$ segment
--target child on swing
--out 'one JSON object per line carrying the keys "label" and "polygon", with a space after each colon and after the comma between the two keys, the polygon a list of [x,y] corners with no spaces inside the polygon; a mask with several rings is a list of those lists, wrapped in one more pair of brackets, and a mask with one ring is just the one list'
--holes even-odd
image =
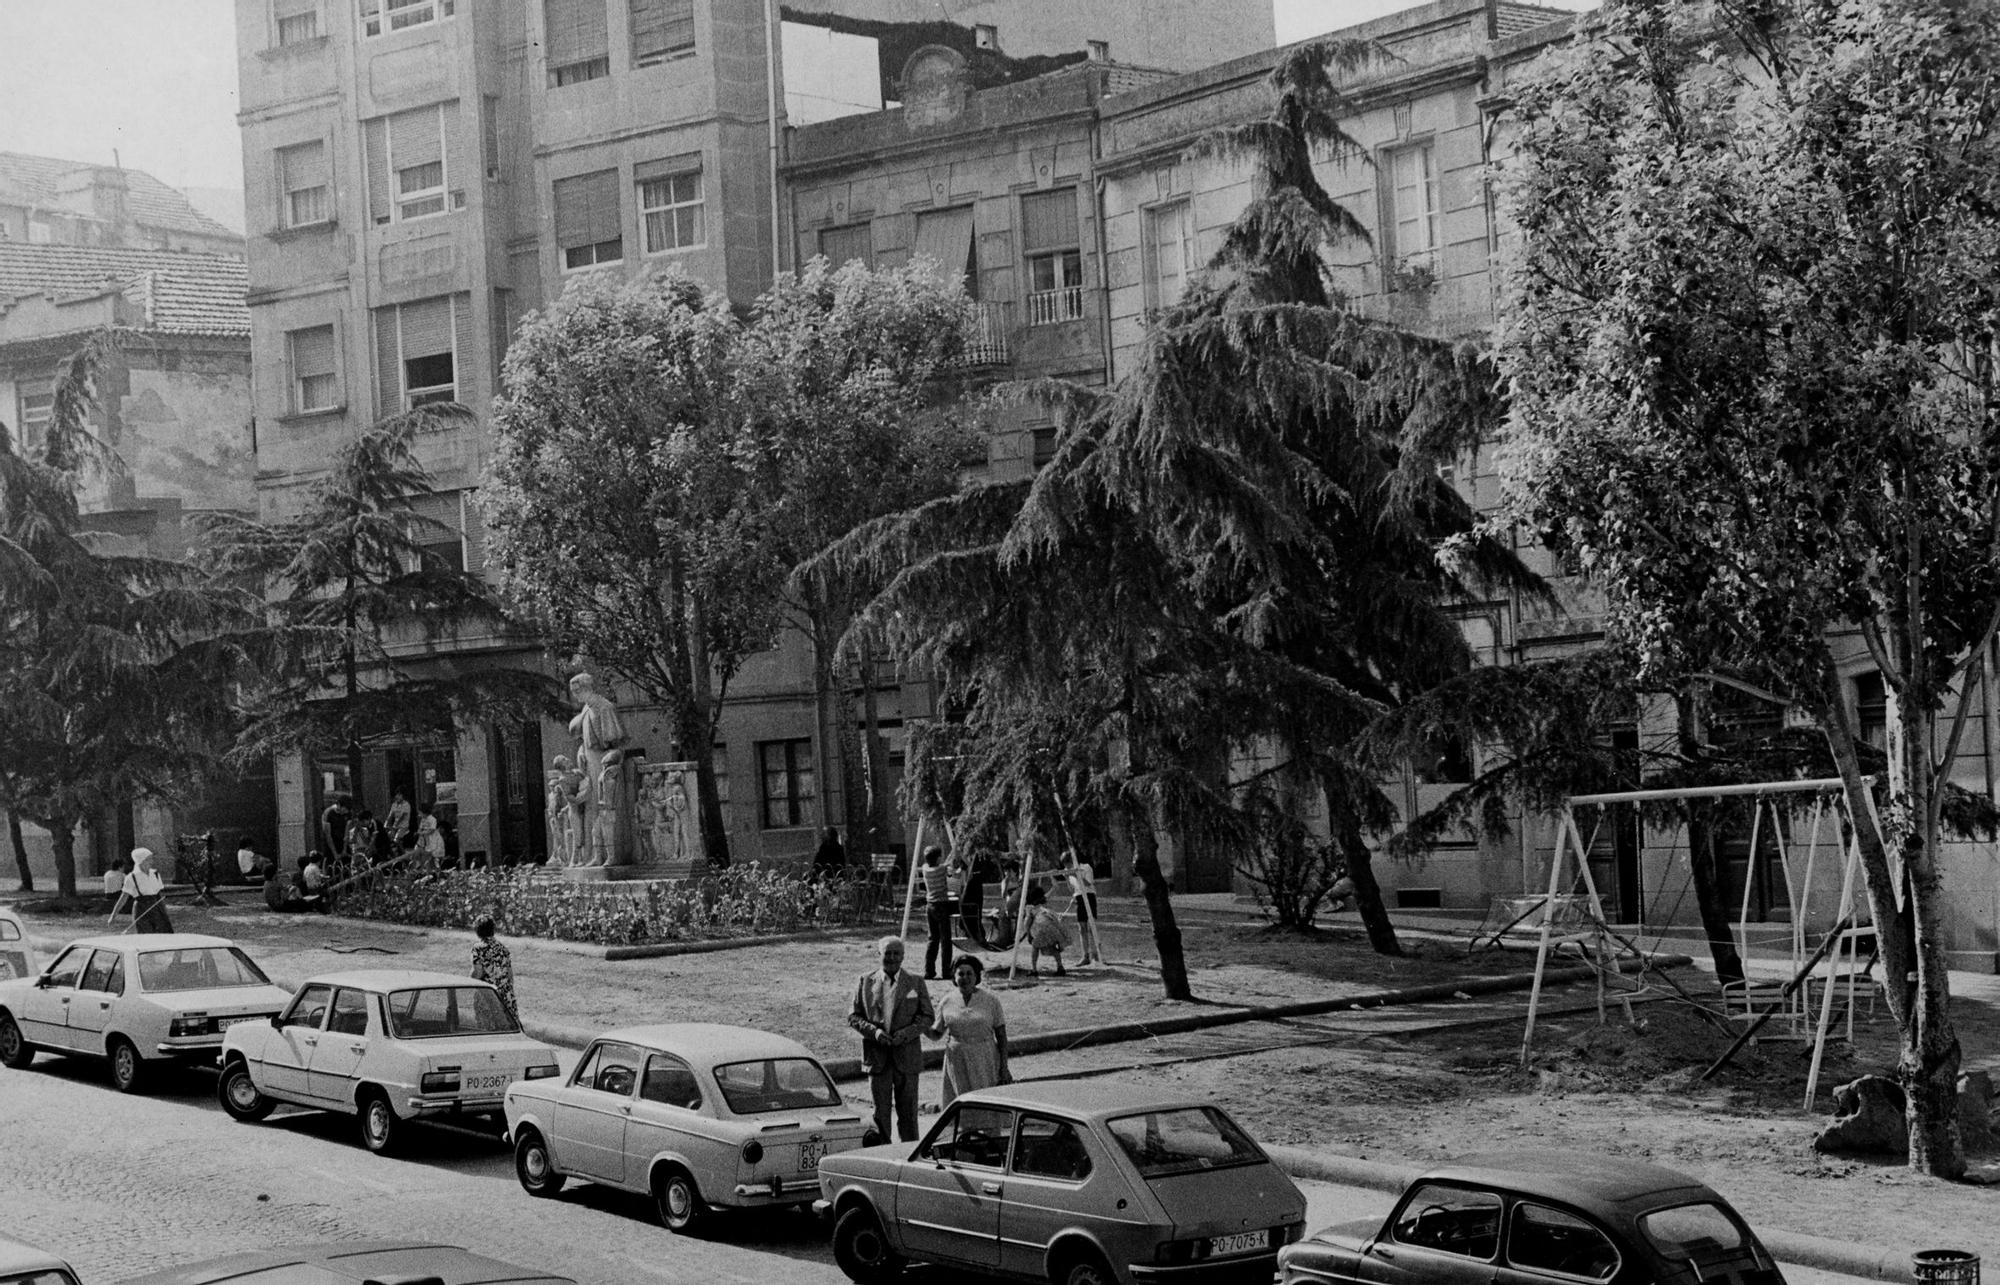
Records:
{"label": "child on swing", "polygon": [[1027,912],[1024,934],[1031,949],[1031,973],[1039,976],[1039,960],[1044,951],[1054,957],[1056,976],[1066,976],[1063,953],[1067,945],[1067,929],[1062,919],[1046,906],[1046,888],[1038,883],[1031,886],[1026,892]]}

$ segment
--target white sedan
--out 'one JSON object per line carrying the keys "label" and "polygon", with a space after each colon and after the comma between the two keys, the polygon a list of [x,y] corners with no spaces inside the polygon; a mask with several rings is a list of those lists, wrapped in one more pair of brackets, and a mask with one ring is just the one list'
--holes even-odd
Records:
{"label": "white sedan", "polygon": [[85,938],[71,944],[36,976],[0,982],[0,1063],[17,1070],[29,1067],[38,1051],[108,1057],[116,1087],[130,1093],[141,1087],[149,1063],[211,1059],[229,1027],[242,1022],[266,1022],[288,998],[241,949],[226,939],[196,934],[125,934]]}
{"label": "white sedan", "polygon": [[688,1023],[638,1027],[606,1033],[591,1044],[567,1079],[515,1084],[506,1092],[505,1111],[520,1183],[533,1196],[555,1196],[570,1176],[654,1196],[660,1221],[677,1232],[701,1222],[711,1206],[748,1208],[808,1204],[818,1193],[817,1169],[822,1156],[859,1147],[866,1127],[861,1115],[845,1103],[825,1070],[804,1046],[783,1036],[736,1026]]}
{"label": "white sedan", "polygon": [[279,1102],[358,1115],[362,1142],[373,1152],[388,1153],[401,1143],[409,1120],[497,1117],[508,1084],[558,1075],[555,1050],[524,1035],[492,986],[464,976],[407,970],[358,970],[319,976],[306,982],[275,1019],[233,1028],[223,1043],[218,1094],[223,1109],[240,1122],[265,1119]]}

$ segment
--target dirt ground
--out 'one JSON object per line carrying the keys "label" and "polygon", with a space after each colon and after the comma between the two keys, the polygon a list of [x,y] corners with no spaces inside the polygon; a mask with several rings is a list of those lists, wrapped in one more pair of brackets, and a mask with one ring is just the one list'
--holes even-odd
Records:
{"label": "dirt ground", "polygon": [[[1941,1183],[1911,1175],[1899,1162],[1828,1159],[1809,1150],[1811,1136],[1826,1123],[1831,1086],[1892,1066],[1896,1041],[1885,1009],[1858,1024],[1855,1048],[1834,1044],[1822,1075],[1819,1113],[1801,1107],[1809,1045],[1763,1040],[1708,1085],[1695,1078],[1732,1037],[1657,990],[1635,1005],[1636,1030],[1613,1004],[1611,1023],[1599,1028],[1588,988],[1573,988],[1550,1005],[1586,1009],[1542,1020],[1530,1070],[1518,1068],[1524,996],[1352,1013],[1264,1029],[1267,1051],[1235,1055],[1157,1040],[1023,1059],[1019,1075],[1101,1073],[1216,1098],[1262,1139],[1399,1163],[1423,1163],[1516,1144],[1645,1158],[1695,1175],[1720,1189],[1757,1225],[1895,1249],[1962,1247],[2000,1262],[2000,1199],[1991,1187]],[[1035,981],[988,973],[1014,1036],[1221,1007],[1328,998],[1463,977],[1529,971],[1533,955],[1490,951],[1468,958],[1462,941],[1407,936],[1404,959],[1374,956],[1356,931],[1340,928],[1301,939],[1235,914],[1187,912],[1183,925],[1196,1005],[1163,1000],[1149,932],[1137,905],[1106,907],[1107,966]],[[616,964],[532,942],[512,942],[524,1016],[583,1029],[672,1020],[722,1021],[788,1032],[828,1058],[856,1051],[844,1021],[855,978],[873,962],[869,933]],[[415,932],[272,915],[240,907],[218,912],[175,911],[178,928],[237,937],[283,981],[344,967],[391,966],[464,970],[469,934]],[[1954,1007],[1968,1069],[2000,1069],[2000,1015],[1992,1004],[1962,997]],[[81,935],[85,922],[32,918],[35,933]],[[1683,968],[1682,984],[1705,990],[1705,975]],[[1981,1170],[2000,1179],[2000,1156],[1983,1156]]]}

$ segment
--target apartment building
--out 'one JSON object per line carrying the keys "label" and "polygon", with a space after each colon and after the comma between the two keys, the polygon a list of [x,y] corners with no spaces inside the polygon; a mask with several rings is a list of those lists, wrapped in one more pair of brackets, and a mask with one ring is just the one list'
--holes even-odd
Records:
{"label": "apartment building", "polygon": [[[498,364],[519,317],[557,296],[574,274],[609,270],[632,274],[673,262],[745,307],[792,261],[795,243],[778,175],[787,141],[787,104],[820,119],[900,101],[904,50],[929,44],[962,51],[983,76],[1004,80],[1027,69],[1081,62],[1160,24],[1213,38],[1152,51],[1192,68],[1222,47],[1238,52],[1269,45],[1271,16],[1265,0],[1122,0],[1060,12],[1027,0],[934,6],[846,3],[796,9],[742,0],[238,0],[237,15],[258,439],[256,499],[265,517],[292,512],[340,444],[382,416],[431,401],[457,401],[481,413],[479,423],[430,435],[419,448],[440,487],[430,512],[456,530],[464,566],[480,569],[482,537],[474,495],[487,450],[483,411],[496,391]],[[314,820],[330,794],[353,793],[379,809],[395,787],[454,814],[462,849],[499,858],[540,853],[541,766],[563,748],[557,728],[528,726],[371,747],[360,782],[340,763],[280,763],[281,853],[294,857],[313,844]],[[756,784],[725,806],[735,849],[745,857],[806,855],[824,818],[842,816],[841,784],[820,785],[813,767],[809,669],[794,649],[780,649],[738,680],[717,761],[724,779]],[[449,664],[554,665],[528,639],[457,639]],[[677,751],[644,710],[634,710],[640,738],[654,758]],[[804,93],[789,96],[783,66],[795,60]]]}

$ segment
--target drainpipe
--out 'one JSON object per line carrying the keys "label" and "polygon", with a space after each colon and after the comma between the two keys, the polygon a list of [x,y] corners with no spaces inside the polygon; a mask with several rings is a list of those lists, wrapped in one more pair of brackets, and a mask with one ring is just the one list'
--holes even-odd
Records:
{"label": "drainpipe", "polygon": [[771,191],[770,206],[772,245],[772,285],[776,285],[784,264],[783,223],[781,213],[780,178],[781,146],[779,117],[780,101],[780,36],[782,19],[780,0],[767,0],[767,103]]}

